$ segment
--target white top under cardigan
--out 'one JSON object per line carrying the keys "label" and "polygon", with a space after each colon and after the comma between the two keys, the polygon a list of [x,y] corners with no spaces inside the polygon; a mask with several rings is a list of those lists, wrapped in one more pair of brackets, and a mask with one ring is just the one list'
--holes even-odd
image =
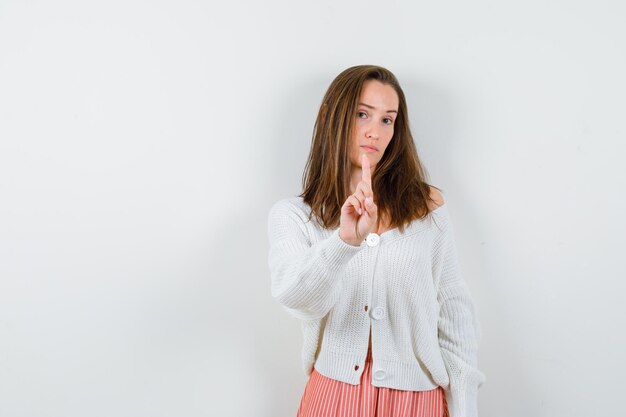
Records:
{"label": "white top under cardigan", "polygon": [[268,228],[270,249],[268,261],[271,274],[271,293],[290,314],[301,320],[304,339],[302,357],[305,373],[310,375],[313,367],[324,376],[354,385],[359,384],[368,349],[370,326],[372,332],[373,386],[415,391],[430,390],[440,386],[445,388],[450,417],[475,417],[477,413],[477,390],[486,378],[477,368],[477,351],[480,338],[480,329],[470,294],[459,268],[452,225],[447,202],[432,212],[432,216],[410,223],[403,234],[396,227],[379,235],[372,232],[360,246],[349,245],[339,237],[339,229],[325,230],[314,218],[308,222],[310,207],[298,196],[277,201],[269,211]]}

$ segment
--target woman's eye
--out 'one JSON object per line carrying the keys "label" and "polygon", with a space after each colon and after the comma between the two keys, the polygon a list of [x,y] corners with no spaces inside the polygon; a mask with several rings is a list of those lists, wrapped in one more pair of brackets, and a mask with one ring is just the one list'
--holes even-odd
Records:
{"label": "woman's eye", "polygon": [[386,124],[392,124],[393,122],[394,121],[390,118],[385,118],[384,121]]}
{"label": "woman's eye", "polygon": [[365,117],[367,116],[365,112],[360,111],[359,113],[358,111],[358,117],[361,118]]}

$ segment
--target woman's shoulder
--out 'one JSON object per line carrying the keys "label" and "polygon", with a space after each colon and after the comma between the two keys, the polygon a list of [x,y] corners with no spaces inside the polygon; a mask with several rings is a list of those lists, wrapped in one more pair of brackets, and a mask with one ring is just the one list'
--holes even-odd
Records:
{"label": "woman's shoulder", "polygon": [[273,203],[272,208],[274,207],[287,208],[285,207],[301,208],[308,207],[301,196],[291,196],[289,197],[285,197],[277,200]]}
{"label": "woman's shoulder", "polygon": [[430,186],[430,192],[429,196],[434,201],[428,201],[428,207],[430,212],[434,211],[443,206],[444,206],[445,203],[443,195],[439,189],[433,186]]}
{"label": "woman's shoulder", "polygon": [[310,211],[310,207],[304,201],[302,197],[298,196],[290,196],[292,197],[287,197],[277,200],[271,207],[269,211],[270,216],[275,216],[296,215],[301,218],[308,217]]}

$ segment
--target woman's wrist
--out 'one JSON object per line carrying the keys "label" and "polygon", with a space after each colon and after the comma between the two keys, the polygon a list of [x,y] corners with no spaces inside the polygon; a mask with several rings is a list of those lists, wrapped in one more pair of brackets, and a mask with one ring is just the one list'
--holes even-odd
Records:
{"label": "woman's wrist", "polygon": [[339,233],[339,237],[346,243],[353,246],[360,246],[362,241],[363,240],[359,241],[355,239],[351,239],[347,238],[342,235],[342,231],[340,229]]}

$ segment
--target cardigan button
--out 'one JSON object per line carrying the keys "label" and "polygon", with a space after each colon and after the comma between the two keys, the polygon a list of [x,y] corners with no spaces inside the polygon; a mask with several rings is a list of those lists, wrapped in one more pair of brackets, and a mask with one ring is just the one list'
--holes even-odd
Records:
{"label": "cardigan button", "polygon": [[380,239],[379,235],[375,233],[371,232],[373,233],[368,234],[367,239],[366,237],[366,242],[369,247],[374,247],[379,244]]}
{"label": "cardigan button", "polygon": [[377,380],[381,380],[385,378],[386,377],[386,373],[384,370],[380,369],[379,369],[375,371],[373,377]]}
{"label": "cardigan button", "polygon": [[385,316],[385,310],[384,308],[379,306],[379,307],[374,308],[372,312],[372,317],[377,320],[380,320],[384,318]]}

